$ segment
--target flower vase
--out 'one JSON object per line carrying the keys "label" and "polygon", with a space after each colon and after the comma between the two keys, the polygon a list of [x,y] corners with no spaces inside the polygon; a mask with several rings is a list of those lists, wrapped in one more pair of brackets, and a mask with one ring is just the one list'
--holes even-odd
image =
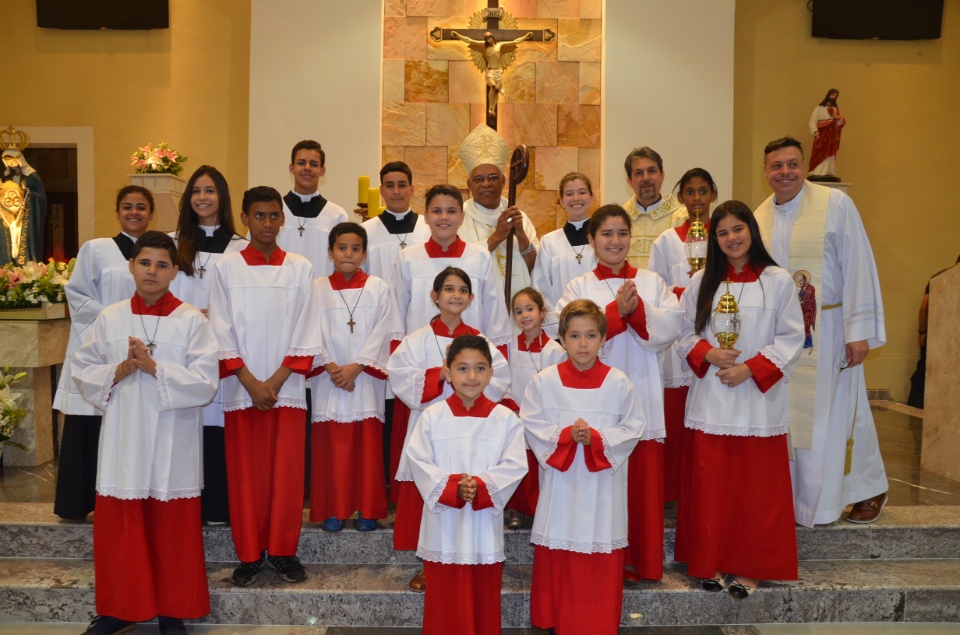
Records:
{"label": "flower vase", "polygon": [[179,214],[179,204],[185,189],[186,182],[177,176],[167,173],[139,173],[129,175],[131,184],[145,187],[153,194],[155,205],[154,216],[149,228],[167,233],[175,231]]}

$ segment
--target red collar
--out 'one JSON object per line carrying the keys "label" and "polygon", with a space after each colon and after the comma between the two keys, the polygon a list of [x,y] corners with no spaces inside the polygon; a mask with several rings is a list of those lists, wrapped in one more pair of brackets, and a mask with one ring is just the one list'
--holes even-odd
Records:
{"label": "red collar", "polygon": [[[690,224],[689,219],[680,226],[675,228],[675,230],[681,242],[686,242],[687,234],[689,230]],[[709,232],[709,221],[704,223],[705,231]]]}
{"label": "red collar", "polygon": [[622,279],[631,279],[636,277],[638,270],[625,261],[624,264],[619,273],[613,273],[612,269],[604,265],[598,264],[594,271],[599,279],[613,279],[617,278]]}
{"label": "red collar", "polygon": [[135,294],[131,299],[131,310],[134,315],[149,315],[163,317],[168,316],[183,303],[171,293],[168,290],[160,299],[151,306],[147,306],[139,294]]}
{"label": "red collar", "polygon": [[542,329],[540,335],[532,342],[528,348],[524,334],[522,333],[518,335],[518,351],[528,351],[532,353],[537,353],[542,352],[544,346],[550,341],[550,338]]}
{"label": "red collar", "polygon": [[726,269],[725,278],[733,282],[739,282],[743,283],[752,282],[756,282],[759,278],[760,273],[764,270],[764,266],[755,268],[748,262],[740,273],[735,273],[732,265],[728,263]]}
{"label": "red collar", "polygon": [[458,235],[454,242],[445,250],[431,237],[424,244],[427,254],[431,258],[457,258],[462,257],[466,244]]}
{"label": "red collar", "polygon": [[466,408],[459,396],[453,394],[446,400],[450,408],[453,415],[457,417],[466,417],[466,416],[483,418],[489,416],[496,404],[483,394],[476,399],[472,407]]}
{"label": "red collar", "polygon": [[431,321],[430,325],[435,335],[443,337],[448,337],[452,338],[463,335],[479,335],[480,331],[469,326],[462,321],[451,333],[447,327],[438,316]]}
{"label": "red collar", "polygon": [[266,258],[263,253],[258,250],[251,243],[240,252],[246,263],[250,266],[260,266],[264,265],[279,266],[283,264],[286,252],[278,247],[273,251],[269,258]]}
{"label": "red collar", "polygon": [[334,271],[329,277],[330,284],[334,290],[354,289],[358,289],[363,287],[368,276],[364,271],[358,269],[351,278],[349,282],[345,280],[343,274],[338,271]]}
{"label": "red collar", "polygon": [[610,367],[597,360],[591,368],[585,371],[578,370],[569,359],[560,363],[557,367],[561,382],[564,386],[569,388],[590,389],[595,389],[601,386],[610,370]]}

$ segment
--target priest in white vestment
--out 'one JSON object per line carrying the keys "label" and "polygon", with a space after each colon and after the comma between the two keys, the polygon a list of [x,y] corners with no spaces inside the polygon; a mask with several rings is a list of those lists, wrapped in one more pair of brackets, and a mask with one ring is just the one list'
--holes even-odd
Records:
{"label": "priest in white vestment", "polygon": [[821,306],[817,307],[812,346],[805,346],[790,382],[795,508],[797,523],[808,527],[837,521],[848,504],[854,504],[847,520],[864,524],[877,520],[887,500],[888,483],[867,395],[862,363],[870,350],[886,342],[884,317],[876,263],[859,213],[851,198],[841,191],[804,181],[802,145],[789,136],[767,144],[764,156],[764,175],[774,192],[755,212],[764,240],[778,264],[793,274],[805,269],[807,282],[817,287]]}
{"label": "priest in white vestment", "polygon": [[653,243],[662,233],[668,229],[682,225],[687,219],[686,208],[671,194],[661,195],[661,188],[665,177],[662,158],[655,150],[645,146],[633,150],[628,154],[624,164],[628,182],[635,195],[623,205],[631,220],[631,241],[628,259],[631,265],[639,269],[647,269]]}
{"label": "priest in white vestment", "polygon": [[489,250],[496,263],[502,281],[506,277],[507,238],[511,229],[516,228],[513,251],[511,290],[515,292],[531,285],[531,272],[536,261],[538,242],[535,227],[527,215],[515,206],[508,206],[508,201],[502,195],[506,179],[503,173],[511,156],[507,145],[497,132],[482,123],[469,134],[460,147],[460,156],[468,175],[467,186],[472,196],[464,204],[465,219],[459,230],[459,235],[465,242],[479,244]]}

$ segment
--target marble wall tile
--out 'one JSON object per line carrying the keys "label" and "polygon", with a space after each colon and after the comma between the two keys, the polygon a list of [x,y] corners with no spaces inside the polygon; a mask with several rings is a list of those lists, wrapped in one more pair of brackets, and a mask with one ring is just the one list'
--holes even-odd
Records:
{"label": "marble wall tile", "polygon": [[527,213],[536,228],[538,237],[556,229],[556,203],[557,195],[556,190],[539,190],[532,187],[521,187],[517,196],[517,204],[520,209]]}
{"label": "marble wall tile", "polygon": [[602,0],[580,0],[580,13],[579,17],[582,19],[593,19],[600,20],[602,17]]}
{"label": "marble wall tile", "polygon": [[593,190],[596,204],[603,200],[603,184],[601,181],[601,171],[600,167],[601,157],[600,149],[596,148],[578,148],[578,170],[584,174],[590,179]]}
{"label": "marble wall tile", "polygon": [[600,62],[601,58],[602,30],[600,20],[575,20],[559,19],[558,24],[559,30],[557,56],[558,61]]}
{"label": "marble wall tile", "polygon": [[404,101],[411,102],[444,103],[448,101],[448,89],[449,85],[448,72],[448,62],[443,60],[406,60],[404,70]]}
{"label": "marble wall tile", "polygon": [[601,117],[600,106],[584,105],[559,105],[558,110],[558,139],[557,144],[566,146],[590,148],[600,148]]}
{"label": "marble wall tile", "polygon": [[427,105],[427,118],[426,141],[427,146],[452,145],[459,145],[470,132],[470,104],[456,104],[438,103]]}
{"label": "marble wall tile", "polygon": [[[557,146],[558,124],[558,116],[557,112],[558,106],[547,104],[514,104],[514,124],[518,133],[517,142],[524,143],[529,146]],[[577,145],[564,143],[564,145]]]}
{"label": "marble wall tile", "polygon": [[399,146],[424,145],[426,138],[426,104],[385,103],[383,108],[382,127],[382,143],[387,146]]}
{"label": "marble wall tile", "polygon": [[383,55],[384,59],[402,59],[421,60],[427,58],[427,19],[423,17],[385,17],[384,22],[384,40]]}
{"label": "marble wall tile", "polygon": [[427,18],[427,35],[425,45],[427,49],[427,58],[432,59],[461,60],[472,61],[468,45],[462,41],[454,40],[445,40],[437,43],[429,34],[436,28],[460,30],[469,28],[469,17],[473,11],[449,17],[433,17]]}
{"label": "marble wall tile", "polygon": [[383,64],[382,99],[383,103],[392,102],[401,102],[405,101],[405,94],[404,90],[405,78],[405,67],[407,62],[400,60],[384,59]]}
{"label": "marble wall tile", "polygon": [[561,18],[579,18],[581,0],[538,0],[537,7],[538,17]]}
{"label": "marble wall tile", "polygon": [[414,183],[423,185],[424,191],[434,184],[446,182],[448,170],[447,145],[442,146],[429,146],[409,147],[405,148],[405,162],[409,165],[414,176]]}
{"label": "marble wall tile", "polygon": [[484,6],[476,0],[406,0],[406,9],[407,15],[424,16],[469,16]]}
{"label": "marble wall tile", "polygon": [[[521,43],[516,50],[515,63],[546,61],[557,61],[558,37],[555,37],[550,43],[529,41]],[[518,30],[538,30],[549,28],[559,37],[558,23],[556,19],[539,19],[518,19]]]}
{"label": "marble wall tile", "polygon": [[532,103],[537,101],[537,69],[538,63],[530,62],[515,63],[505,71],[503,85],[507,95],[501,95],[499,102],[504,103]]}
{"label": "marble wall tile", "polygon": [[406,6],[407,0],[384,0],[384,17],[402,17],[406,16]]}
{"label": "marble wall tile", "polygon": [[517,18],[537,18],[538,0],[501,0],[500,5]]}
{"label": "marble wall tile", "polygon": [[930,590],[909,590],[905,592],[904,622],[946,622],[955,624],[960,622],[960,595],[953,589],[934,589]]}
{"label": "marble wall tile", "polygon": [[[384,146],[382,156],[382,164],[394,161],[404,161],[404,146]],[[371,173],[371,184],[376,180]]]}
{"label": "marble wall tile", "polygon": [[538,62],[536,79],[537,87],[537,95],[536,102],[542,104],[577,104],[579,100],[579,64],[574,62]]}
{"label": "marble wall tile", "polygon": [[[484,82],[484,76],[471,61],[449,61],[449,103],[464,103],[469,104],[485,102],[486,89]],[[514,82],[509,82],[508,87],[512,88]]]}
{"label": "marble wall tile", "polygon": [[[515,116],[516,108],[522,106],[533,106],[533,104],[520,104],[500,103],[498,107],[498,123],[497,130],[511,149],[520,143],[526,143],[528,146],[532,144],[523,139],[517,139],[515,133]],[[471,104],[470,130],[472,130],[478,125],[486,122],[486,109],[485,104],[481,103]]]}
{"label": "marble wall tile", "polygon": [[578,170],[579,162],[579,150],[574,147],[547,147],[537,146],[536,150],[536,167],[534,175],[534,186],[539,190],[556,190],[562,177],[567,173]]}
{"label": "marble wall tile", "polygon": [[448,147],[448,166],[447,183],[452,184],[460,188],[465,188],[468,176],[465,168],[459,157],[459,145]]}
{"label": "marble wall tile", "polygon": [[601,64],[598,62],[581,62],[579,65],[579,103],[583,104],[596,105],[601,104]]}

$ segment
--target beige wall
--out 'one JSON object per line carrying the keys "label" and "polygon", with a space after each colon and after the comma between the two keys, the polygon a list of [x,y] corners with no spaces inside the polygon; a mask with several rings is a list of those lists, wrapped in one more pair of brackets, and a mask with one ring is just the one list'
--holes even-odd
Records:
{"label": "beige wall", "polygon": [[851,183],[850,192],[862,215],[878,264],[886,313],[887,345],[870,354],[866,368],[869,388],[890,388],[893,398],[905,402],[918,354],[916,338],[918,308],[928,276],[954,262],[960,250],[960,225],[956,218],[957,155],[960,139],[957,106],[960,101],[960,2],[945,2],[942,38],[934,41],[898,42],[824,40],[811,38],[807,2],[771,2],[767,0],[738,0],[736,5],[734,143],[734,196],[757,206],[771,191],[762,178],[762,149],[767,141],[790,133],[809,146],[810,136],[805,125],[811,112],[830,87],[840,89],[840,109],[848,121],[838,158],[837,174]]}
{"label": "beige wall", "polygon": [[[70,31],[36,28],[35,2],[4,2],[3,15],[4,31],[17,34],[15,47],[18,75],[8,78],[7,90],[16,89],[15,100],[5,93],[0,106],[2,126],[93,127],[95,236],[111,235],[118,230],[114,212],[116,190],[129,183],[129,155],[140,145],[165,141],[189,157],[184,177],[204,162],[221,168],[231,185],[231,193],[236,200],[246,186],[250,27],[250,3],[231,0],[170,0],[170,29],[146,31]],[[5,67],[8,73],[15,67],[8,63]]]}

